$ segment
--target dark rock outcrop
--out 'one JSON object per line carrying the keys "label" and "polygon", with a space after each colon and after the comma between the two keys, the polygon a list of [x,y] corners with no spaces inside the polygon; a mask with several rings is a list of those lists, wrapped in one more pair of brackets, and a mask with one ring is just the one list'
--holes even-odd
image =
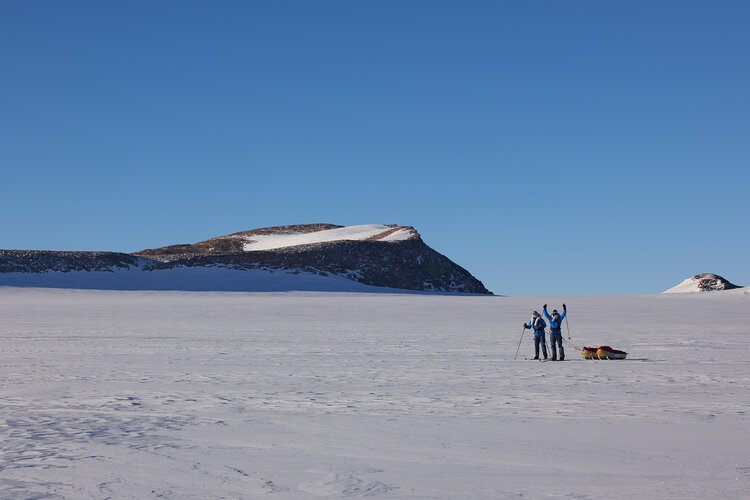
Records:
{"label": "dark rock outcrop", "polygon": [[711,273],[702,273],[694,276],[692,279],[696,281],[697,286],[700,291],[705,291],[726,290],[740,288],[740,286],[731,283],[722,277]]}
{"label": "dark rock outcrop", "polygon": [[136,256],[129,254],[114,252],[57,251],[19,250],[0,250],[0,273],[20,272],[25,273],[39,273],[51,271],[69,272],[74,271],[106,271],[111,272],[117,269],[137,268],[142,260]]}

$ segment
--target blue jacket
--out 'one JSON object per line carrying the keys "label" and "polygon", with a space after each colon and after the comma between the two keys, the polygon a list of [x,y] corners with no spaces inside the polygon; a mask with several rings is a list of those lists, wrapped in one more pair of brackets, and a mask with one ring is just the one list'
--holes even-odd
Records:
{"label": "blue jacket", "polygon": [[544,320],[540,317],[539,317],[537,323],[536,321],[536,325],[532,325],[532,321],[529,322],[529,328],[533,328],[535,337],[536,336],[543,336],[545,332],[546,324]]}
{"label": "blue jacket", "polygon": [[557,321],[553,321],[553,319],[548,313],[546,309],[544,309],[543,312],[546,318],[550,321],[550,325],[551,333],[561,333],[561,325],[562,321],[566,315],[567,310],[563,310],[563,313],[559,316]]}

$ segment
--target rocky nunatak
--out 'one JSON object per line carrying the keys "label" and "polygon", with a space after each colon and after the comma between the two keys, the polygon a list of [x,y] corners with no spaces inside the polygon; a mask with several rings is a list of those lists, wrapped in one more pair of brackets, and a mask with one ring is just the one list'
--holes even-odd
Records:
{"label": "rocky nunatak", "polygon": [[718,275],[710,273],[702,273],[694,276],[692,279],[697,281],[697,287],[702,291],[728,290],[732,289],[741,288],[741,287],[730,282]]}

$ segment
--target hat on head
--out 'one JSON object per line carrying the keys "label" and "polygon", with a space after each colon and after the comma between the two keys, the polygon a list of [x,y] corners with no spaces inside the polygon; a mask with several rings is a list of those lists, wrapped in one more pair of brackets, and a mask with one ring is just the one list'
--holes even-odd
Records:
{"label": "hat on head", "polygon": [[535,317],[538,317],[539,315],[540,314],[536,311],[533,311],[532,315]]}

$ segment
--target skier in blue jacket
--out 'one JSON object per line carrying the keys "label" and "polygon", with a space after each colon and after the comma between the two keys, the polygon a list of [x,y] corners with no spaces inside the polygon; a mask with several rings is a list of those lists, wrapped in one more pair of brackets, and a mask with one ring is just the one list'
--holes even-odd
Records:
{"label": "skier in blue jacket", "polygon": [[524,323],[524,329],[531,328],[534,330],[535,357],[532,359],[539,359],[539,348],[541,343],[544,359],[547,359],[547,351],[545,339],[545,330],[546,324],[537,311],[533,311],[532,317],[528,324]]}
{"label": "skier in blue jacket", "polygon": [[546,303],[543,307],[544,316],[550,321],[550,339],[552,355],[551,360],[554,361],[558,360],[556,351],[556,347],[559,346],[560,353],[559,360],[564,361],[564,351],[562,341],[561,325],[566,313],[566,306],[563,302],[563,312],[561,316],[557,310],[553,310],[551,317],[548,313]]}

